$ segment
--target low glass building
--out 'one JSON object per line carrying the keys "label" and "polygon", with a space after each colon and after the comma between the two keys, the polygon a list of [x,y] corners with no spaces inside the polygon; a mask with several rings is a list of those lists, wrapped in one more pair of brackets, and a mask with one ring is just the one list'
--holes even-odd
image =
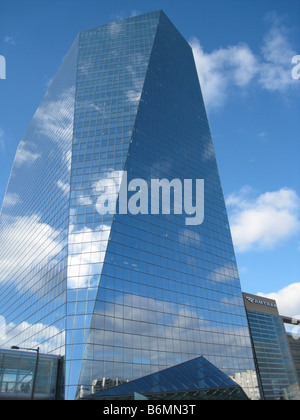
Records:
{"label": "low glass building", "polygon": [[52,355],[39,354],[38,361],[36,352],[8,350],[0,350],[0,400],[57,400],[62,398],[63,394],[63,379],[62,377],[63,371],[60,357]]}

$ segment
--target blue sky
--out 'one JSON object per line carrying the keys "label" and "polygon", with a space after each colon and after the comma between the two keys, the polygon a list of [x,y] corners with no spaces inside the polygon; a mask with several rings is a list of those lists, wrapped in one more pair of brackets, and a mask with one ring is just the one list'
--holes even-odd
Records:
{"label": "blue sky", "polygon": [[70,46],[79,31],[148,11],[162,9],[193,47],[197,67],[206,105],[229,215],[243,290],[255,294],[259,292],[277,299],[281,312],[291,316],[300,314],[300,149],[300,79],[293,79],[292,70],[295,65],[291,63],[293,56],[300,55],[300,0],[113,0],[14,0],[6,1],[0,0],[0,54],[6,58],[6,80],[0,80],[0,204],[3,199],[16,149],[33,115]]}

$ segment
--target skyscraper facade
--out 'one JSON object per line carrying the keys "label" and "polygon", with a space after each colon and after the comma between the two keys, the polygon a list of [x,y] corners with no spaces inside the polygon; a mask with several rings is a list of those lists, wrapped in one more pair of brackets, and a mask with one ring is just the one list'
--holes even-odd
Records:
{"label": "skyscraper facade", "polygon": [[[92,392],[92,384],[109,377],[112,382],[134,380],[202,356],[226,374],[234,377],[236,373],[255,369],[247,321],[222,189],[206,113],[191,48],[163,12],[157,11],[81,32],[76,39],[32,120],[18,148],[1,212],[0,227],[0,346],[6,348],[15,345],[30,347],[39,346],[43,352],[63,355],[65,362],[65,399],[72,399]],[[188,224],[186,215],[176,211],[174,194],[170,193],[171,208],[169,213],[161,211],[151,213],[149,200],[147,211],[121,212],[118,197],[126,178],[126,185],[138,179],[150,185],[152,180],[204,180],[204,220],[194,225]],[[109,184],[115,186],[113,197],[116,205],[112,211],[103,212],[99,201]],[[137,193],[129,188],[128,198]]]}

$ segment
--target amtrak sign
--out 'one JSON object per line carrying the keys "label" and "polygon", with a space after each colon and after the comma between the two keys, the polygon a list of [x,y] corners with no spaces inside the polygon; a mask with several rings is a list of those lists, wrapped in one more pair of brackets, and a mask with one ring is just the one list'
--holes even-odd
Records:
{"label": "amtrak sign", "polygon": [[251,297],[245,296],[245,297],[250,303],[255,304],[263,305],[268,306],[274,308],[278,309],[277,308],[277,305],[274,303],[262,300],[259,300]]}

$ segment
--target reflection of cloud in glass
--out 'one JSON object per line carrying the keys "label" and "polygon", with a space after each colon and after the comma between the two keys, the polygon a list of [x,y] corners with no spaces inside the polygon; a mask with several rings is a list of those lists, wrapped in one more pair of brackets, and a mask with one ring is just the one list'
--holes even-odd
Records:
{"label": "reflection of cloud in glass", "polygon": [[72,151],[70,150],[68,150],[65,154],[63,158],[64,163],[66,163],[68,171],[69,172],[71,171],[72,155]]}
{"label": "reflection of cloud in glass", "polygon": [[137,53],[131,56],[131,63],[127,68],[128,73],[131,81],[132,89],[129,89],[126,93],[126,97],[129,102],[136,104],[140,101],[143,87],[144,79],[144,72],[140,72],[140,69],[145,69],[147,64],[146,57],[139,53]]}
{"label": "reflection of cloud in glass", "polygon": [[[57,351],[61,351],[60,347],[64,346],[65,338],[64,333],[54,326],[46,325],[42,323],[31,324],[27,322],[23,322],[19,324],[15,324],[11,322],[7,324],[5,318],[0,315],[0,348],[5,344],[5,347],[14,345],[17,343],[24,343],[21,345],[30,348],[35,348],[39,346],[42,353],[48,353],[56,349],[60,349]],[[29,335],[31,338],[27,339]]]}
{"label": "reflection of cloud in glass", "polygon": [[58,182],[57,180],[57,185],[60,190],[64,193],[64,195],[68,197],[70,192],[70,185],[63,182],[64,181],[59,180]]}
{"label": "reflection of cloud in glass", "polygon": [[1,345],[1,340],[6,340],[6,322],[5,317],[4,317],[0,315],[0,347]]}
{"label": "reflection of cloud in glass", "polygon": [[[98,286],[103,265],[111,228],[111,223],[107,222],[92,228],[80,225],[80,229],[75,225],[71,223],[69,232],[68,267],[68,289],[78,288],[93,287]],[[94,206],[94,212],[97,213],[97,200],[99,196],[103,192],[99,185],[105,184],[106,180],[114,183],[117,194],[120,188],[123,176],[123,171],[116,171],[110,169],[104,173],[99,175],[99,180],[93,183],[91,190],[91,194],[87,196],[83,196],[81,191],[75,191],[73,195],[76,196],[78,207]],[[69,213],[76,213],[77,209],[73,207]],[[115,200],[118,199],[116,194]]]}
{"label": "reflection of cloud in glass", "polygon": [[201,235],[197,232],[191,229],[186,229],[183,229],[178,236],[178,239],[181,244],[188,245],[199,245],[201,242]]}
{"label": "reflection of cloud in glass", "polygon": [[64,141],[69,140],[73,132],[73,113],[69,111],[74,108],[74,102],[75,90],[73,87],[64,91],[54,100],[45,101],[38,109],[35,115],[35,122],[37,123],[38,131],[52,140],[57,142],[57,144],[63,146],[61,143]]}
{"label": "reflection of cloud in glass", "polygon": [[97,231],[84,227],[81,231],[72,233],[72,227],[70,228],[69,243],[68,270],[68,289],[79,288],[94,287],[98,286],[100,275],[102,271],[103,264],[108,241],[110,233],[110,226],[103,224],[98,227]]}
{"label": "reflection of cloud in glass", "polygon": [[123,379],[133,379],[135,375],[153,372],[168,366],[203,355],[220,367],[230,366],[239,372],[241,363],[246,370],[245,361],[249,355],[249,363],[251,359],[249,351],[249,337],[247,328],[242,326],[220,323],[209,320],[200,314],[201,310],[178,303],[178,304],[135,295],[125,294],[116,299],[115,303],[104,302],[105,311],[100,301],[96,306],[96,313],[90,334],[90,338],[97,346],[93,346],[94,358],[98,360],[105,360],[103,372],[101,363],[94,364],[94,375],[114,377],[120,374],[112,369],[120,363],[125,363],[123,373],[131,371],[131,375],[123,377]]}
{"label": "reflection of cloud in glass", "polygon": [[92,65],[93,65],[93,61],[92,61],[91,57],[83,57],[85,58],[81,58],[79,63],[78,66],[78,77],[86,76],[88,75]]}
{"label": "reflection of cloud in glass", "polygon": [[[30,271],[32,266],[45,265],[58,254],[63,248],[63,244],[61,236],[61,232],[57,231],[47,224],[42,222],[40,216],[34,214],[33,216],[15,217],[9,218],[6,225],[5,234],[1,231],[0,240],[1,247],[0,258],[0,264],[1,270],[0,283],[8,279],[16,284],[17,288],[36,289],[31,277],[25,284],[22,280],[26,278]],[[31,251],[26,253],[26,261],[24,258],[24,250],[29,247]]]}
{"label": "reflection of cloud in glass", "polygon": [[65,302],[68,236],[67,235],[71,155],[76,78],[77,68],[78,42],[77,38],[32,119],[24,136],[19,145],[6,194],[6,208],[1,212],[0,229],[0,280],[2,300],[0,314],[7,319],[2,339],[10,340],[9,344],[30,347],[38,344],[45,352],[53,351],[65,343],[60,331],[64,329]]}
{"label": "reflection of cloud in glass", "polygon": [[19,167],[24,164],[30,165],[34,163],[37,159],[41,157],[41,154],[37,153],[36,152],[36,146],[33,144],[27,141],[22,140],[20,143],[16,154],[14,163],[16,167]]}
{"label": "reflection of cloud in glass", "polygon": [[226,264],[228,265],[218,267],[209,274],[209,279],[215,282],[223,283],[224,282],[234,282],[238,281],[238,274],[234,264],[230,265],[231,264]]}
{"label": "reflection of cloud in glass", "polygon": [[3,203],[3,208],[5,208],[12,207],[21,202],[21,200],[18,194],[14,193],[6,193]]}
{"label": "reflection of cloud in glass", "polygon": [[108,27],[109,35],[114,38],[118,36],[122,30],[122,27],[124,27],[124,24],[120,21],[121,22],[117,22],[119,21],[111,23]]}

